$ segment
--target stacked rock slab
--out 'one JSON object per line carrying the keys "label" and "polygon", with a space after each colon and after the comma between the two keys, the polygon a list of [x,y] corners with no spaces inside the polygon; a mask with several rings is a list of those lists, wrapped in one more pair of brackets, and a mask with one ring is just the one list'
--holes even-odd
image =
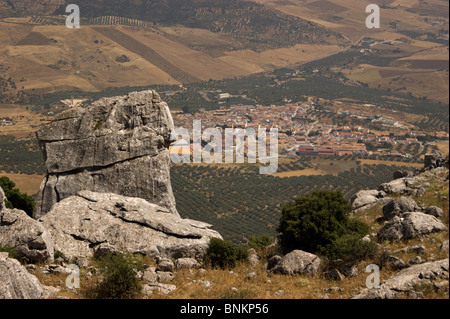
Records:
{"label": "stacked rock slab", "polygon": [[208,249],[210,237],[222,238],[219,233],[210,229],[211,225],[197,221],[183,219],[170,213],[167,209],[150,203],[143,199],[127,197],[114,194],[81,191],[78,195],[67,198],[56,204],[51,211],[40,219],[45,227],[49,232],[55,244],[55,250],[62,252],[68,259],[77,259],[101,255],[109,252],[124,251],[131,253],[163,258],[193,258],[197,260],[202,260]]}
{"label": "stacked rock slab", "polygon": [[169,146],[171,142],[171,133],[174,127],[173,120],[167,105],[154,90],[131,93],[125,96],[100,99],[89,106],[73,108],[55,117],[54,121],[38,130],[37,135],[44,157],[47,173],[38,194],[36,217],[38,218],[48,213],[55,204],[66,198],[75,195],[80,191],[87,190],[103,193],[113,193],[126,196],[142,198],[169,210],[171,214],[178,215],[170,180],[170,169]]}

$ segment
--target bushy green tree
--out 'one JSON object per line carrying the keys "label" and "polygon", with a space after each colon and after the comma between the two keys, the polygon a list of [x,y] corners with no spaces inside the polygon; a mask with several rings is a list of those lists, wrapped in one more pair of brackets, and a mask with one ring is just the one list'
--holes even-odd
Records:
{"label": "bushy green tree", "polygon": [[0,177],[0,186],[3,190],[6,198],[5,202],[7,207],[11,209],[14,208],[19,209],[24,211],[31,217],[33,217],[35,206],[35,202],[33,198],[24,193],[21,193],[19,189],[15,188],[16,184],[7,177]]}
{"label": "bushy green tree", "polygon": [[273,244],[275,241],[273,237],[269,235],[265,234],[261,235],[257,235],[251,236],[249,241],[248,244],[249,247],[257,250],[259,249],[263,249]]}
{"label": "bushy green tree", "polygon": [[131,255],[117,253],[113,253],[103,257],[99,260],[100,272],[104,276],[104,280],[97,287],[96,297],[102,299],[130,299],[136,296],[142,289],[142,287],[137,276],[137,272],[143,269],[142,263],[138,259]]}
{"label": "bushy green tree", "polygon": [[[300,197],[283,207],[279,228],[281,249],[286,253],[296,249],[307,251],[313,253],[318,253],[330,257],[336,257],[336,247],[343,243],[341,238],[346,238],[346,246],[350,239],[356,242],[360,240],[368,232],[369,228],[366,224],[350,219],[347,214],[352,209],[349,203],[340,192],[326,191],[319,190],[309,195]],[[345,237],[343,236],[351,235],[351,237]]]}
{"label": "bushy green tree", "polygon": [[216,238],[212,238],[209,245],[208,250],[205,256],[205,262],[213,267],[219,267],[223,269],[232,268],[236,266],[238,262],[247,260],[248,256],[248,252],[245,248],[237,246],[231,242],[223,240]]}

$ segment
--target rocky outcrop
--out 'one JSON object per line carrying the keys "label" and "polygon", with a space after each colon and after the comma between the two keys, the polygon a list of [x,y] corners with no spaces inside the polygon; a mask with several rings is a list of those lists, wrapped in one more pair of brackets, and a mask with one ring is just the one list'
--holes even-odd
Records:
{"label": "rocky outcrop", "polygon": [[428,170],[433,169],[440,167],[444,167],[449,168],[448,163],[445,156],[441,153],[439,152],[435,152],[437,153],[430,154],[426,154],[424,160],[424,170]]}
{"label": "rocky outcrop", "polygon": [[[416,299],[420,293],[415,290],[428,285],[432,285],[439,282],[441,280],[449,280],[449,259],[445,259],[440,261],[425,263],[408,268],[401,271],[396,275],[390,278],[383,283],[379,289],[366,289],[353,298],[356,299],[392,299],[406,297],[410,294],[415,294]],[[435,286],[439,288],[439,284]]]}
{"label": "rocky outcrop", "polygon": [[126,251],[132,253],[138,253],[154,257],[181,258],[193,258],[201,260],[206,252],[211,237],[222,238],[218,233],[210,229],[211,225],[196,221],[184,219],[172,214],[169,209],[152,204],[141,198],[134,198],[108,193],[96,193],[82,190],[78,195],[67,198],[56,204],[50,212],[41,218],[44,226],[49,232],[55,244],[55,249],[61,252],[68,258],[83,258],[93,256],[99,250],[116,251]]}
{"label": "rocky outcrop", "polygon": [[321,263],[321,261],[319,257],[313,254],[299,250],[295,250],[281,258],[271,271],[276,274],[289,275],[293,275],[297,274],[304,275],[315,275],[319,270]]}
{"label": "rocky outcrop", "polygon": [[410,197],[402,197],[398,199],[391,199],[390,202],[383,207],[383,217],[387,220],[389,220],[396,216],[398,216],[404,213],[409,212],[415,212],[419,210],[420,210],[420,208],[416,202],[415,201],[415,200]]}
{"label": "rocky outcrop", "polygon": [[386,197],[386,193],[384,191],[374,190],[362,190],[357,193],[351,198],[350,202],[353,208],[350,214],[355,214],[360,213],[369,209],[377,205],[383,205],[387,204],[390,200],[390,198]]}
{"label": "rocky outcrop", "polygon": [[136,92],[120,97],[104,98],[86,107],[76,107],[55,117],[54,121],[38,130],[37,135],[44,157],[47,175],[42,183],[38,196],[36,217],[38,218],[48,213],[55,204],[83,190],[114,193],[126,196],[143,198],[166,209],[172,214],[177,215],[170,179],[170,162],[168,148],[171,142],[171,133],[174,127],[172,116],[167,105],[156,92],[151,91]]}
{"label": "rocky outcrop", "polygon": [[447,227],[439,220],[436,217],[419,212],[409,212],[393,218],[381,229],[379,231],[377,235],[379,242],[388,241],[395,241],[406,240],[424,236],[429,234],[447,230]]}
{"label": "rocky outcrop", "polygon": [[380,197],[380,192],[377,190],[362,190],[357,193],[352,197],[350,202],[351,202],[353,209],[357,209],[367,205],[369,205],[377,202]]}
{"label": "rocky outcrop", "polygon": [[17,258],[27,262],[38,263],[49,262],[53,261],[54,250],[52,241],[49,234],[45,229],[42,224],[28,216],[24,211],[13,209],[9,209],[5,208],[3,191],[0,186],[0,207],[4,207],[0,211],[0,246],[12,249],[17,253]]}
{"label": "rocky outcrop", "polygon": [[17,260],[9,258],[7,253],[0,253],[0,299],[39,299],[43,296],[44,290],[41,284],[37,278],[29,273]]}

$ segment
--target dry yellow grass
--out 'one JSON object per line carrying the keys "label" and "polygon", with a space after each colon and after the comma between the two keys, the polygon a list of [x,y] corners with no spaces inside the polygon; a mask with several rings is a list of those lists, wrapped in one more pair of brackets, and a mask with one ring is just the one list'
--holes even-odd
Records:
{"label": "dry yellow grass", "polygon": [[437,142],[436,144],[438,147],[439,151],[446,155],[450,154],[449,153],[449,143],[447,142]]}
{"label": "dry yellow grass", "polygon": [[15,183],[17,188],[21,191],[21,192],[26,193],[29,195],[33,195],[37,193],[44,178],[44,176],[35,174],[34,175],[16,174],[9,174],[2,172],[0,172],[0,177],[5,176],[7,177]]}
{"label": "dry yellow grass", "polygon": [[307,168],[309,169],[290,171],[282,172],[274,174],[273,175],[273,176],[283,178],[293,177],[302,176],[310,176],[327,175],[323,171],[315,169]]}
{"label": "dry yellow grass", "polygon": [[33,136],[35,131],[37,127],[43,124],[49,117],[44,116],[41,114],[30,111],[31,106],[28,106],[28,111],[26,105],[6,104],[0,104],[0,118],[12,118],[15,124],[16,125],[10,126],[0,126],[0,135],[11,135],[17,138],[23,138]]}

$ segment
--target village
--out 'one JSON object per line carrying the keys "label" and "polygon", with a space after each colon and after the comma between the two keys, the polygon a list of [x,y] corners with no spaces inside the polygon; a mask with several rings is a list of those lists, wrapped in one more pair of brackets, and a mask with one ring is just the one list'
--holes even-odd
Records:
{"label": "village", "polygon": [[[192,132],[193,120],[201,120],[203,130],[207,128],[217,128],[222,131],[228,128],[254,129],[256,132],[260,127],[268,131],[272,128],[278,128],[278,142],[280,155],[303,156],[308,155],[331,156],[340,156],[360,154],[401,157],[410,157],[410,154],[394,152],[391,147],[382,147],[387,145],[404,144],[422,144],[417,133],[404,130],[405,134],[398,136],[390,132],[389,128],[408,128],[404,124],[388,119],[384,119],[382,115],[366,115],[362,113],[355,113],[340,111],[336,114],[362,119],[367,123],[377,123],[386,127],[386,131],[382,132],[371,130],[362,126],[342,126],[322,123],[313,112],[316,108],[316,104],[312,101],[305,103],[288,103],[284,105],[273,105],[269,106],[255,105],[236,105],[211,111],[203,111],[193,114],[176,114],[174,118],[175,126],[184,128]],[[440,132],[436,134],[436,138],[448,140],[448,133]]]}

